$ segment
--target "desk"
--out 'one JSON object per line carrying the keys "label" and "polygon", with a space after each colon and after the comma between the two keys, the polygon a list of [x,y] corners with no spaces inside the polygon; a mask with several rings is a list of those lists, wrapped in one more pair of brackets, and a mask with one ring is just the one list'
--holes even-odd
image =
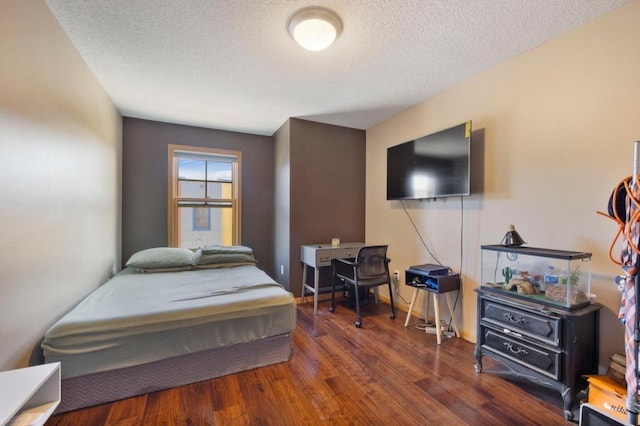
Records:
{"label": "desk", "polygon": [[[314,314],[317,314],[318,302],[319,294],[326,293],[332,290],[330,286],[320,287],[320,268],[326,267],[330,268],[332,259],[341,258],[355,258],[360,248],[364,246],[364,243],[357,242],[355,243],[342,243],[338,246],[333,246],[330,244],[321,244],[305,245],[301,246],[301,259],[303,271],[302,278],[302,301],[305,302],[307,293],[313,294],[314,310]],[[307,266],[314,269],[313,283],[308,285],[307,281]]]}

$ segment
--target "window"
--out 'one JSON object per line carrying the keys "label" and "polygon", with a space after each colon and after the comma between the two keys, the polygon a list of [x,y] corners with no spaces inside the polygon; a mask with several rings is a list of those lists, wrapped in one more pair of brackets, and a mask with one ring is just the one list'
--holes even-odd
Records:
{"label": "window", "polygon": [[169,145],[168,156],[169,160],[168,229],[168,245],[172,247],[180,247],[193,249],[211,244],[232,245],[240,244],[240,174],[241,152],[233,151],[175,145]]}

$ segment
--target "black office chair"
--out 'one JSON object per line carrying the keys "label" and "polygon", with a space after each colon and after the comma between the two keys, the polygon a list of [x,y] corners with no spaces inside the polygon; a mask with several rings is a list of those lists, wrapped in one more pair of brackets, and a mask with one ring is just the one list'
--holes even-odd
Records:
{"label": "black office chair", "polygon": [[368,293],[370,288],[388,284],[391,307],[391,319],[395,319],[395,313],[393,299],[393,292],[388,265],[390,261],[386,255],[388,245],[380,245],[376,246],[365,246],[359,249],[356,259],[333,259],[332,264],[332,298],[330,312],[335,312],[335,295],[336,281],[341,280],[346,285],[353,286],[356,306],[357,318],[355,323],[356,327],[360,328],[362,324],[360,313],[360,289],[362,288]]}

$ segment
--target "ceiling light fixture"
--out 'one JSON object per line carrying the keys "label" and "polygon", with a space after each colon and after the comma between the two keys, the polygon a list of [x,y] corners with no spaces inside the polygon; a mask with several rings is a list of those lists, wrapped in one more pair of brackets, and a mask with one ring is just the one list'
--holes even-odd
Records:
{"label": "ceiling light fixture", "polygon": [[321,7],[312,6],[300,10],[293,14],[289,20],[287,26],[290,36],[302,47],[311,51],[319,51],[325,49],[331,45],[340,34],[342,30],[342,22],[339,16],[334,12],[328,9]]}

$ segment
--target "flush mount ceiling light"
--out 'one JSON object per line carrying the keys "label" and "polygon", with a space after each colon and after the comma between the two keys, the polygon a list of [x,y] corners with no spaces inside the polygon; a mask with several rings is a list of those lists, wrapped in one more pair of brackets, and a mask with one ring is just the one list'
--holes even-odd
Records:
{"label": "flush mount ceiling light", "polygon": [[340,34],[342,30],[342,22],[339,16],[334,12],[328,9],[314,6],[305,8],[298,11],[292,15],[287,24],[289,34],[299,45],[308,50],[313,51],[319,51],[325,49],[331,45]]}

